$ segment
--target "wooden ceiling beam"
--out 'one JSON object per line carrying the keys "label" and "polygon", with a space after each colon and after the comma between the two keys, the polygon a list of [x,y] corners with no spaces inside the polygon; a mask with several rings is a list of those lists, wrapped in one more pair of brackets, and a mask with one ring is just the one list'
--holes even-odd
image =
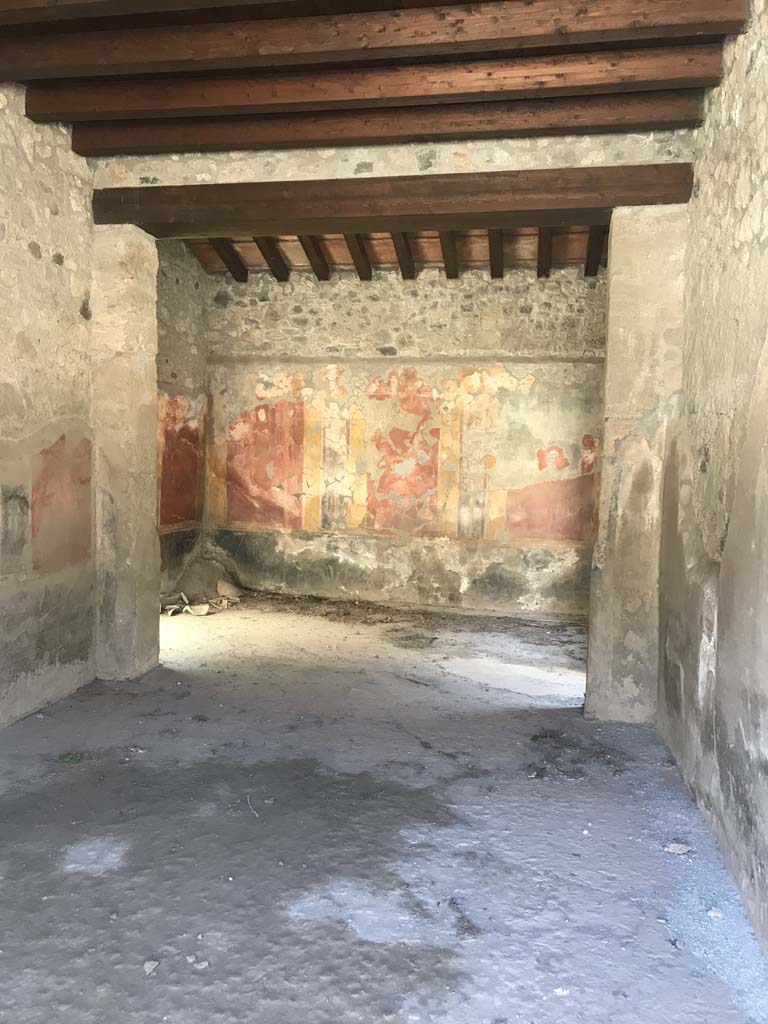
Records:
{"label": "wooden ceiling beam", "polygon": [[331,272],[330,267],[316,237],[312,235],[298,235],[299,241],[318,281],[326,281],[330,280]]}
{"label": "wooden ceiling beam", "polygon": [[394,232],[518,226],[608,223],[613,207],[685,203],[691,196],[693,177],[690,163],[567,168],[458,174],[436,174],[395,177],[122,188],[96,190],[92,201],[96,224],[136,224],[159,237],[192,238],[252,235]]}
{"label": "wooden ceiling beam", "polygon": [[187,25],[182,32],[175,26],[11,37],[0,40],[0,78],[17,81],[213,71],[398,60],[418,61],[438,56],[520,53],[550,49],[557,51],[596,46],[696,39],[720,39],[743,28],[747,12],[747,0],[594,0],[588,5],[563,5],[561,0],[495,0],[458,7],[418,8],[337,16]]}
{"label": "wooden ceiling beam", "polygon": [[254,236],[254,240],[262,256],[266,262],[274,278],[279,282],[283,283],[288,281],[290,276],[290,269],[278,247],[274,237],[265,236]]}
{"label": "wooden ceiling beam", "polygon": [[687,91],[508,102],[289,115],[258,118],[220,118],[79,124],[73,127],[73,147],[76,152],[90,157],[126,154],[274,149],[284,149],[329,145],[351,145],[466,138],[500,138],[614,131],[619,132],[678,129],[698,126],[702,119],[703,92]]}
{"label": "wooden ceiling beam", "polygon": [[538,234],[537,278],[549,278],[551,271],[553,255],[553,229],[545,227],[540,227]]}
{"label": "wooden ceiling beam", "polygon": [[432,7],[460,4],[467,0],[4,0],[0,13],[0,26],[11,29],[20,27],[27,31],[56,31],[82,25],[89,29],[117,26],[138,27],[149,24],[232,21],[345,14],[381,10],[394,10],[406,7]]}
{"label": "wooden ceiling beam", "polygon": [[605,243],[608,236],[609,228],[603,225],[590,227],[588,239],[586,260],[585,261],[585,277],[597,277],[603,258]]}
{"label": "wooden ceiling beam", "polygon": [[344,238],[350,253],[351,257],[359,278],[362,281],[368,281],[372,280],[372,266],[370,258],[367,253],[364,240],[362,236],[358,234],[345,234]]}
{"label": "wooden ceiling beam", "polygon": [[395,250],[402,278],[406,280],[411,280],[415,279],[416,275],[415,263],[409,241],[406,233],[400,232],[393,232],[391,235]]}
{"label": "wooden ceiling beam", "polygon": [[489,261],[491,277],[495,279],[503,279],[505,267],[504,240],[503,231],[500,229],[491,229],[488,233]]}
{"label": "wooden ceiling beam", "polygon": [[[237,6],[232,0],[6,0],[0,9],[0,26],[12,26],[16,25],[37,26],[44,31],[52,22],[65,22],[75,20],[110,18],[162,13],[175,14],[204,10],[212,12]],[[248,6],[254,8],[271,4],[274,0],[248,0]],[[283,6],[287,9],[301,6],[294,0],[288,0]],[[239,8],[244,12],[248,9],[242,3]],[[215,20],[215,14],[211,13],[211,20]]]}
{"label": "wooden ceiling beam", "polygon": [[224,264],[235,281],[239,283],[247,283],[249,278],[249,274],[247,266],[231,242],[224,238],[210,238],[209,241],[211,245]]}
{"label": "wooden ceiling beam", "polygon": [[455,234],[451,231],[440,231],[439,236],[444,268],[447,279],[459,279],[459,267]]}
{"label": "wooden ceiling beam", "polygon": [[716,85],[720,79],[722,52],[720,44],[503,59],[489,61],[270,74],[255,73],[189,78],[153,78],[32,85],[26,94],[26,114],[37,122],[88,122],[169,118],[269,115],[316,110],[331,110],[528,99],[561,95],[573,96],[700,88]]}

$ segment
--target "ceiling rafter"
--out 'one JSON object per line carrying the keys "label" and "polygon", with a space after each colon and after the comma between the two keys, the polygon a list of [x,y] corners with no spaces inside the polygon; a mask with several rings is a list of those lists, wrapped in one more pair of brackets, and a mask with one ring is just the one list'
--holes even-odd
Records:
{"label": "ceiling rafter", "polygon": [[550,277],[553,255],[553,232],[551,228],[544,227],[540,227],[538,233],[537,278],[546,278]]}
{"label": "ceiling rafter", "polygon": [[246,73],[188,78],[155,78],[104,80],[31,86],[26,97],[26,115],[39,122],[92,122],[167,118],[247,116],[364,108],[415,106],[495,100],[512,100],[649,91],[699,89],[717,84],[720,78],[722,53],[720,45],[704,44],[696,46],[641,49],[551,56],[519,57],[492,60],[280,73]]}
{"label": "ceiling rafter", "polygon": [[392,239],[395,249],[402,278],[405,280],[413,280],[416,276],[416,268],[407,234],[403,232],[392,232]]}
{"label": "ceiling rafter", "polygon": [[201,152],[302,148],[325,145],[356,145],[481,138],[500,138],[619,131],[667,130],[696,127],[702,120],[703,92],[699,90],[678,91],[466,104],[307,113],[251,118],[228,117],[193,119],[76,123],[73,129],[73,148],[80,155],[94,157],[122,154],[155,154],[186,151]]}
{"label": "ceiling rafter", "polygon": [[266,262],[274,278],[279,282],[283,283],[288,281],[290,277],[290,270],[273,237],[265,236],[254,236],[254,240],[262,256]]}
{"label": "ceiling rafter", "polygon": [[0,66],[6,79],[23,81],[211,71],[402,60],[418,61],[438,56],[521,53],[549,48],[556,51],[594,46],[687,40],[698,37],[721,39],[743,27],[747,0],[696,0],[687,4],[674,0],[594,0],[588,5],[564,7],[561,0],[532,0],[522,5],[514,0],[495,0],[458,7],[414,8],[404,10],[293,19],[190,24],[180,33],[175,26],[13,37],[0,40]]}

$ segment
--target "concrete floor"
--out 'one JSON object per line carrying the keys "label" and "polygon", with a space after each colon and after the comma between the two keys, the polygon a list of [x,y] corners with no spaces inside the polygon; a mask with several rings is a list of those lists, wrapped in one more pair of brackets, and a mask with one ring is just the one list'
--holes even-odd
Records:
{"label": "concrete floor", "polygon": [[94,686],[4,732],[0,757],[1,1019],[23,1024],[59,1020],[74,1024],[215,1024],[245,1020],[266,1024],[423,1024],[547,1024],[564,1021],[594,1024],[760,1024],[768,1020],[768,974],[706,825],[687,798],[672,764],[650,728],[596,725],[581,718],[585,637],[579,629],[263,600],[210,618],[177,617],[162,622],[165,665],[138,683]]}

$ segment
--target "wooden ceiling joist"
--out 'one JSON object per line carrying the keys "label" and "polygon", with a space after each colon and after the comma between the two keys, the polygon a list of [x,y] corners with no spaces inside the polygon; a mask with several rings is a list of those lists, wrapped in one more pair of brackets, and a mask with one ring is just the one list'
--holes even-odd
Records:
{"label": "wooden ceiling joist", "polygon": [[528,99],[561,95],[569,96],[701,88],[717,85],[721,70],[721,47],[715,43],[706,45],[515,58],[499,60],[275,74],[253,73],[213,77],[94,81],[33,86],[26,95],[26,115],[39,122],[82,122],[291,113],[314,110],[330,110]]}
{"label": "wooden ceiling joist", "polygon": [[249,276],[248,268],[231,242],[224,238],[211,238],[208,240],[220,258],[235,281],[239,283],[247,283]]}
{"label": "wooden ceiling joist", "polygon": [[443,56],[522,53],[545,50],[561,51],[609,44],[614,46],[693,39],[720,39],[742,28],[746,15],[746,0],[697,0],[685,4],[677,0],[592,0],[589,4],[563,4],[561,0],[496,0],[486,3],[314,17],[186,25],[181,32],[176,26],[17,36],[0,40],[0,78],[21,81],[272,68],[383,61],[418,61]]}
{"label": "wooden ceiling joist", "polygon": [[228,21],[290,17],[294,18],[325,14],[334,15],[411,7],[431,7],[462,3],[466,0],[5,0],[0,10],[0,26],[45,30],[53,26],[84,22],[91,28],[115,23],[136,27],[149,23],[187,23],[193,21]]}
{"label": "wooden ceiling joist", "polygon": [[254,240],[262,256],[275,279],[279,282],[288,282],[290,275],[290,269],[278,247],[274,238],[269,236],[255,236]]}
{"label": "wooden ceiling joist", "polygon": [[541,227],[538,233],[537,278],[549,278],[550,276],[553,258],[553,232],[551,228]]}
{"label": "wooden ceiling joist", "polygon": [[453,232],[449,231],[443,231],[439,233],[444,268],[447,279],[457,279],[459,276],[459,266],[455,236]]}
{"label": "wooden ceiling joist", "polygon": [[365,242],[362,236],[358,234],[345,234],[344,238],[350,253],[354,266],[361,281],[368,281],[372,280],[372,266],[370,258],[366,250]]}
{"label": "wooden ceiling joist", "polygon": [[312,235],[299,235],[299,240],[315,275],[318,281],[328,281],[331,275],[331,271],[327,260],[316,237]]}
{"label": "wooden ceiling joist", "polygon": [[416,276],[416,270],[412,252],[407,235],[405,232],[393,232],[392,237],[402,278],[405,280],[413,280]]}
{"label": "wooden ceiling joist", "polygon": [[488,233],[489,261],[491,277],[495,279],[503,279],[505,267],[504,240],[503,231],[500,229],[491,229]]}
{"label": "wooden ceiling joist", "polygon": [[668,130],[695,127],[701,122],[703,92],[693,90],[685,91],[470,104],[290,115],[255,118],[217,118],[74,124],[73,149],[82,155],[95,157],[122,154],[150,154],[190,151],[198,152],[243,149],[285,149],[323,145],[353,145],[447,139],[512,137],[617,131]]}
{"label": "wooden ceiling joist", "polygon": [[434,174],[397,177],[105,189],[94,192],[93,209],[96,224],[136,224],[160,238],[237,237],[244,233],[262,236],[333,233],[354,234],[381,230],[400,232],[427,229],[442,231],[466,228],[608,224],[613,207],[688,202],[692,189],[693,177],[691,164],[673,164],[570,168],[459,174]]}
{"label": "wooden ceiling joist", "polygon": [[603,259],[604,250],[608,235],[608,228],[604,226],[590,226],[585,267],[585,277],[597,277]]}

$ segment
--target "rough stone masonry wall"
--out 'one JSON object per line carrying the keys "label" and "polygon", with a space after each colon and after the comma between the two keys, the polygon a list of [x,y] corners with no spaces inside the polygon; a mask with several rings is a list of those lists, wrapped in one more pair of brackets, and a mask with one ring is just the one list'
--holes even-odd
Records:
{"label": "rough stone masonry wall", "polygon": [[661,583],[661,680],[659,725],[697,798],[711,818],[763,941],[768,944],[768,81],[768,7],[765,0],[754,0],[749,30],[726,48],[724,82],[709,98],[695,166],[695,194],[691,204],[681,420],[666,465]]}
{"label": "rough stone masonry wall", "polygon": [[206,550],[249,586],[305,593],[524,612],[577,615],[586,612],[603,421],[604,281],[585,281],[577,269],[556,271],[549,281],[537,281],[533,270],[510,271],[503,281],[492,281],[487,272],[469,271],[452,283],[434,268],[406,283],[394,272],[379,272],[370,284],[344,273],[325,284],[299,273],[283,286],[261,273],[244,286],[222,279],[206,300],[210,401]]}
{"label": "rough stone masonry wall", "polygon": [[93,601],[95,574],[92,538],[91,329],[91,173],[85,161],[71,154],[69,134],[61,128],[34,125],[23,116],[23,89],[0,84],[0,420],[0,723],[8,722],[71,691],[93,677]]}
{"label": "rough stone masonry wall", "polygon": [[163,592],[172,592],[197,547],[203,522],[205,487],[205,434],[208,402],[206,383],[208,343],[203,321],[205,307],[216,288],[216,282],[204,273],[199,263],[181,242],[165,242],[158,245],[160,260],[157,282],[158,353],[157,362],[158,396],[158,499],[157,521],[159,525],[161,554],[161,588]]}

